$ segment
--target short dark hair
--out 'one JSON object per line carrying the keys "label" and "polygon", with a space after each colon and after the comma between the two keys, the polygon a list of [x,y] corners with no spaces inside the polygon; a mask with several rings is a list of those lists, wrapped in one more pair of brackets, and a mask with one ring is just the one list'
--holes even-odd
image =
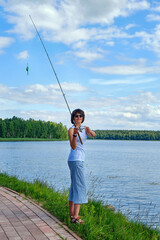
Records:
{"label": "short dark hair", "polygon": [[83,117],[82,123],[83,123],[85,118],[85,114],[83,110],[79,109],[76,109],[72,112],[71,117],[71,123],[74,124],[74,118],[77,113],[81,114]]}

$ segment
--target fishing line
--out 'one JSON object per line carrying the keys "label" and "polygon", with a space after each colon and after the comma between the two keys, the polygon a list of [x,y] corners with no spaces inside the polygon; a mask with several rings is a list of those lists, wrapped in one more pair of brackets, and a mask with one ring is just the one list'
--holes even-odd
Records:
{"label": "fishing line", "polygon": [[[72,114],[68,103],[66,97],[64,93],[61,85],[55,70],[54,68],[51,60],[44,44],[40,35],[34,22],[30,14],[29,16],[31,21],[36,31],[41,42],[47,56],[53,71],[57,81],[59,85],[60,89],[65,101],[70,114],[70,115]],[[79,133],[78,131],[78,136],[80,140],[80,141],[82,145],[83,143],[79,134]]]}

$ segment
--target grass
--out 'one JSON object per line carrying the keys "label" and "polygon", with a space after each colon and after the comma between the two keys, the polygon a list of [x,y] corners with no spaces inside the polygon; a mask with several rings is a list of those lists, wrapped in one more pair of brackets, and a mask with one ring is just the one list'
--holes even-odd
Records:
{"label": "grass", "polygon": [[68,210],[68,191],[58,192],[54,190],[54,188],[48,186],[46,183],[36,179],[33,183],[26,182],[22,180],[18,180],[18,178],[13,176],[9,176],[4,173],[0,173],[0,185],[5,186],[18,192],[22,193],[31,198],[40,204],[45,209],[55,216],[61,221],[65,223],[68,227],[78,234],[82,239],[91,240],[160,240],[160,234],[157,229],[152,229],[148,227],[144,224],[137,222],[130,221],[120,212],[117,213],[110,210],[105,206],[101,202],[97,201],[90,200],[88,204],[82,205],[80,213],[86,223],[81,225],[75,224],[71,224],[70,222]]}
{"label": "grass", "polygon": [[4,142],[19,141],[63,141],[67,139],[50,139],[36,138],[0,138],[0,142]]}

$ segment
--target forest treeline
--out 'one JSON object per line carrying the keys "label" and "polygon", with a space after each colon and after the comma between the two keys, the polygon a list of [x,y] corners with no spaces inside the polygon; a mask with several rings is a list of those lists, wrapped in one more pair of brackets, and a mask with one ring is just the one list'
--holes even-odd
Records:
{"label": "forest treeline", "polygon": [[66,126],[65,125],[64,127],[62,123],[56,123],[48,121],[48,122],[43,121],[39,120],[37,121],[30,118],[29,120],[25,120],[14,116],[13,118],[7,119],[3,119],[5,120],[0,119],[0,137],[3,138],[34,138],[53,139],[68,139],[68,131]]}
{"label": "forest treeline", "polygon": [[[39,120],[37,121],[33,119],[26,120],[14,116],[13,118],[8,119],[4,119],[4,120],[0,118],[0,138],[30,138],[51,139],[64,139],[62,140],[68,139],[68,131],[66,126],[65,126],[61,123],[50,122],[50,121],[47,122]],[[119,140],[160,140],[160,131],[156,131],[136,130],[95,130],[97,136],[93,139]]]}
{"label": "forest treeline", "polygon": [[117,140],[160,140],[160,131],[156,131],[138,130],[96,130],[96,139],[100,139]]}

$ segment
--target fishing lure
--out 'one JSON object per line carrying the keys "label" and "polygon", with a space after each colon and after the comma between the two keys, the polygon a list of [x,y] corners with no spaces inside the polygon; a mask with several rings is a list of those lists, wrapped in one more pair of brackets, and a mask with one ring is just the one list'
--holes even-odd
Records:
{"label": "fishing lure", "polygon": [[27,70],[27,75],[29,75],[29,68],[27,63],[26,72]]}

